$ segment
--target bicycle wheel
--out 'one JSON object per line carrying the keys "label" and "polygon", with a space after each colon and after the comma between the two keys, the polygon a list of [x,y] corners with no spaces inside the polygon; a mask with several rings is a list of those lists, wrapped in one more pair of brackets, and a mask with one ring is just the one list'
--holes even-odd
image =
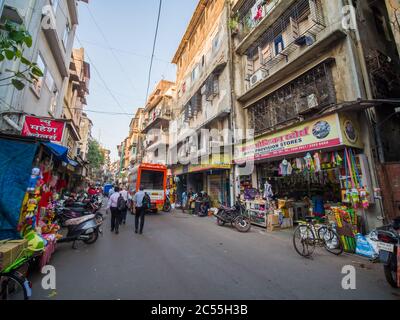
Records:
{"label": "bicycle wheel", "polygon": [[313,253],[315,249],[315,238],[311,228],[307,225],[299,225],[295,230],[293,236],[293,244],[295,249],[298,254],[304,257],[310,257]]}
{"label": "bicycle wheel", "polygon": [[325,249],[329,252],[335,255],[339,255],[342,254],[343,250],[344,250],[343,245],[338,234],[332,229],[329,227],[323,226],[318,229],[318,237],[323,241]]}
{"label": "bicycle wheel", "polygon": [[30,291],[30,285],[28,281],[14,273],[9,273],[0,276],[0,300],[28,300],[30,296],[30,292],[28,292],[28,287]]}

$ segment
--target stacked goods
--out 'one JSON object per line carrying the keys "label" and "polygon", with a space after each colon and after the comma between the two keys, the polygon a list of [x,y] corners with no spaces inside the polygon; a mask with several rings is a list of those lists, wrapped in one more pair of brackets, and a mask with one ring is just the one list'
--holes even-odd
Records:
{"label": "stacked goods", "polygon": [[269,231],[273,231],[280,230],[281,228],[280,218],[280,214],[276,214],[276,213],[274,214],[269,214],[267,220],[267,230]]}
{"label": "stacked goods", "polygon": [[294,210],[293,205],[294,205],[293,201],[289,200],[278,199],[278,207],[282,213],[284,217],[285,218],[290,219],[288,218],[293,218],[294,214]]}
{"label": "stacked goods", "polygon": [[336,221],[338,234],[339,234],[344,247],[345,251],[351,253],[355,253],[356,249],[356,241],[355,236],[358,232],[357,227],[357,215],[353,209],[348,209],[345,207],[332,207],[332,212],[334,213]]}
{"label": "stacked goods", "polygon": [[8,240],[10,241],[5,240],[5,241],[0,242],[0,271],[5,269],[11,265],[17,260],[21,258],[28,247],[28,241],[26,240]]}

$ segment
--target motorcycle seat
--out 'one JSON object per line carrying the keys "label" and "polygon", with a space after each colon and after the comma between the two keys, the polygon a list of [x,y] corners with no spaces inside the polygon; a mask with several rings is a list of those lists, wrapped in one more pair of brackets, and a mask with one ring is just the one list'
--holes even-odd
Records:
{"label": "motorcycle seat", "polygon": [[95,218],[95,215],[87,215],[89,216],[85,216],[68,220],[65,223],[66,226],[74,226],[79,225],[87,221],[91,220]]}
{"label": "motorcycle seat", "polygon": [[226,211],[234,211],[237,209],[235,207],[231,208],[232,207],[223,206],[223,204],[220,208]]}

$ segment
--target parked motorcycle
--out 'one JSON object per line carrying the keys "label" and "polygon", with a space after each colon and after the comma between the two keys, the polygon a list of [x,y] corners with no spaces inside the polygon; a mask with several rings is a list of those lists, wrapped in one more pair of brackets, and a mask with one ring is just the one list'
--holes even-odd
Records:
{"label": "parked motorcycle", "polygon": [[97,222],[94,214],[73,219],[70,219],[65,222],[65,226],[68,228],[68,232],[66,236],[58,240],[58,243],[64,243],[73,242],[72,248],[76,249],[76,241],[82,241],[87,244],[92,244],[96,242],[101,231],[102,222]]}
{"label": "parked motorcycle", "polygon": [[387,281],[391,286],[395,288],[399,288],[400,282],[398,271],[398,251],[400,247],[400,217],[397,217],[391,224],[377,229],[378,237],[379,259],[384,265],[384,273]]}
{"label": "parked motorcycle", "polygon": [[235,206],[231,208],[221,205],[218,211],[215,215],[217,218],[217,223],[219,226],[223,226],[226,224],[230,224],[236,228],[240,232],[248,232],[251,228],[251,223],[249,217],[245,216],[246,209],[244,205],[238,200]]}
{"label": "parked motorcycle", "polygon": [[59,223],[61,227],[65,227],[68,220],[80,218],[86,216],[94,215],[95,219],[98,223],[103,222],[104,218],[102,214],[97,211],[98,210],[89,211],[83,208],[67,208],[62,205],[60,205],[55,208],[56,216],[56,218]]}

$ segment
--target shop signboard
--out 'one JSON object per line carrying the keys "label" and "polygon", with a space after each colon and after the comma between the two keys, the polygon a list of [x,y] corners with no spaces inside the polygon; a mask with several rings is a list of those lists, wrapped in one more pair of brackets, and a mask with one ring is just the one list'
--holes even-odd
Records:
{"label": "shop signboard", "polygon": [[[235,154],[235,163],[242,163],[251,160],[261,160],[280,157],[292,154],[309,152],[311,151],[325,149],[342,145],[356,146],[361,147],[358,128],[354,119],[348,118],[351,124],[347,123],[347,128],[348,134],[345,135],[338,114],[333,114],[318,119],[306,122],[286,130],[279,131],[275,133],[262,136],[249,143],[236,147]],[[352,141],[347,137],[348,135]]]}
{"label": "shop signboard", "polygon": [[177,166],[172,170],[174,175],[181,175],[187,173],[192,173],[213,170],[227,170],[231,169],[231,165],[232,161],[231,155],[227,154],[214,154],[207,159],[199,162],[198,164],[180,165]]}
{"label": "shop signboard", "polygon": [[22,136],[33,137],[48,140],[52,142],[61,142],[62,140],[65,127],[65,122],[31,116],[26,116],[23,125]]}
{"label": "shop signboard", "polygon": [[212,170],[227,170],[231,169],[231,156],[228,154],[212,154],[208,159],[208,160],[203,161],[202,160],[200,164],[193,164],[189,166],[189,172],[198,172]]}

